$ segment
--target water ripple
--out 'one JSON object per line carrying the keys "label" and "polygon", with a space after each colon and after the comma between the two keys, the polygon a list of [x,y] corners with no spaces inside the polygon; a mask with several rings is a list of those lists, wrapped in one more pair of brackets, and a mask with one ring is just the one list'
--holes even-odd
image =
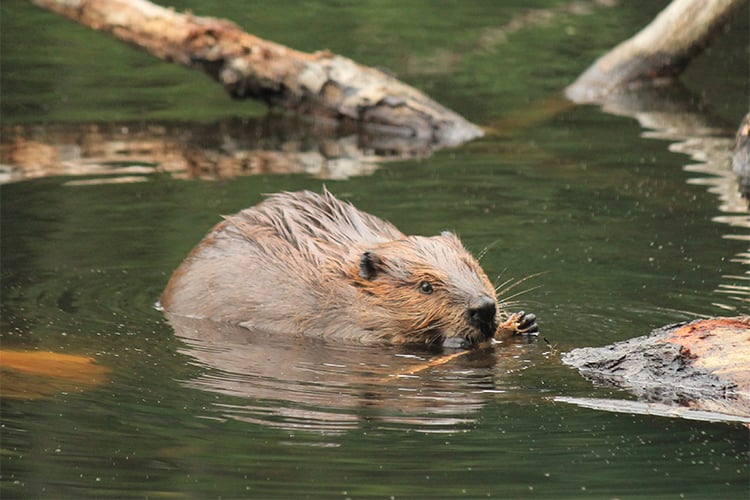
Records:
{"label": "water ripple", "polygon": [[504,374],[523,365],[516,352],[501,356],[492,348],[458,357],[445,364],[431,363],[442,354],[428,351],[406,352],[396,348],[329,344],[318,340],[290,336],[281,341],[275,336],[209,321],[171,317],[170,323],[184,343],[181,353],[190,357],[201,370],[199,375],[182,382],[184,386],[221,395],[213,410],[222,417],[290,430],[305,430],[328,434],[341,434],[366,423],[382,428],[405,426],[420,432],[433,433],[463,431],[473,425],[479,412],[490,398],[502,397],[508,388],[494,365],[502,364]]}

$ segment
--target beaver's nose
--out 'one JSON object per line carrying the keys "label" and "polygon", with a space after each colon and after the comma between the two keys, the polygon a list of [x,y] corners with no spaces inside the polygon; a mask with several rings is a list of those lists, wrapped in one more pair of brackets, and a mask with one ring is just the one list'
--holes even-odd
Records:
{"label": "beaver's nose", "polygon": [[495,319],[496,309],[496,303],[492,298],[486,295],[483,295],[476,298],[470,302],[467,312],[470,322],[476,326],[492,323]]}

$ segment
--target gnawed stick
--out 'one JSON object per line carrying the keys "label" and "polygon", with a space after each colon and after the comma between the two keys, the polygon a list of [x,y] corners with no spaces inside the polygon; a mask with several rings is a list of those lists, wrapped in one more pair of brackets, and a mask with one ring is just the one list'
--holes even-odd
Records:
{"label": "gnawed stick", "polygon": [[387,379],[391,379],[404,376],[413,375],[431,368],[449,363],[451,361],[472,351],[468,350],[463,350],[450,354],[441,356],[428,362],[417,365],[408,369],[399,371],[388,375]]}

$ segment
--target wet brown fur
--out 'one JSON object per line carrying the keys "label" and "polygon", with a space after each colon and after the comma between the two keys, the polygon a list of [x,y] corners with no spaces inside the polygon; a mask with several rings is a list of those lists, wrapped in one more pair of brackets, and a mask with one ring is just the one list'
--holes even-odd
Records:
{"label": "wet brown fur", "polygon": [[[454,336],[474,343],[494,334],[498,316],[482,331],[467,319],[467,309],[478,297],[489,297],[497,304],[495,290],[475,259],[468,253],[454,234],[446,232],[434,237],[406,236],[391,224],[342,202],[326,191],[322,195],[306,192],[273,194],[260,204],[225,218],[196,247],[174,273],[161,297],[161,304],[168,314],[207,318],[274,332],[291,332],[368,342],[434,344]],[[432,285],[433,293],[420,292],[420,284],[425,281]]]}

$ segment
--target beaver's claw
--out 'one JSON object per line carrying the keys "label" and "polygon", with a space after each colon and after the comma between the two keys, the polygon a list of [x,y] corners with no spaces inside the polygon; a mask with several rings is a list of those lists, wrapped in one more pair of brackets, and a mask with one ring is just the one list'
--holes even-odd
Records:
{"label": "beaver's claw", "polygon": [[511,314],[506,321],[501,324],[498,330],[503,333],[516,335],[535,336],[539,334],[539,330],[535,315],[532,313],[526,313],[523,311]]}
{"label": "beaver's claw", "polygon": [[516,328],[516,333],[523,335],[539,335],[539,330],[535,314],[531,313],[526,313],[522,311],[516,314],[519,316]]}

